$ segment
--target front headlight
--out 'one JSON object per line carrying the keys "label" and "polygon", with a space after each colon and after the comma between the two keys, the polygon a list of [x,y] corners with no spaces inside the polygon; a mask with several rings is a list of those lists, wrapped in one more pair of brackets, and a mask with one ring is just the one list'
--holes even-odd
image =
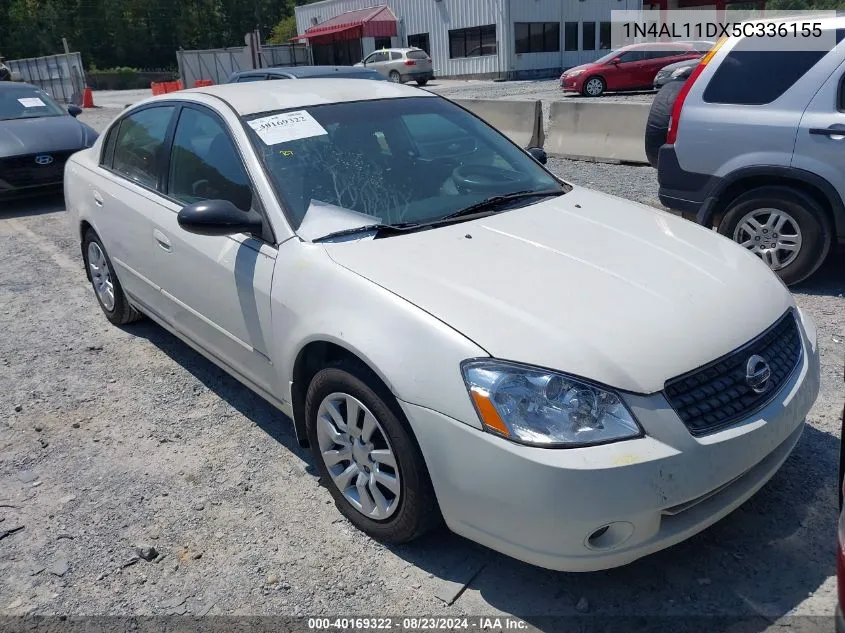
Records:
{"label": "front headlight", "polygon": [[642,434],[639,426],[618,395],[610,391],[561,373],[499,360],[485,359],[465,361],[461,366],[464,379],[484,429],[517,442],[543,447],[569,447],[596,444],[637,437]]}
{"label": "front headlight", "polygon": [[583,69],[578,69],[580,70],[575,70],[569,71],[564,74],[567,78],[575,77],[585,72]]}
{"label": "front headlight", "polygon": [[673,71],[672,70],[671,76],[673,79],[677,79],[682,77],[689,73],[690,69],[688,68],[680,68]]}

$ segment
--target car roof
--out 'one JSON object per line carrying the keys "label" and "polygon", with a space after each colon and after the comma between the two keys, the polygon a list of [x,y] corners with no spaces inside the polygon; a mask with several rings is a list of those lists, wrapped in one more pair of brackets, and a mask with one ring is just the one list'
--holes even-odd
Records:
{"label": "car roof", "polygon": [[392,48],[382,48],[374,50],[373,52],[380,52],[384,51],[393,52],[401,52],[405,53],[410,51],[423,50],[416,47],[411,47],[405,48],[396,47]]}
{"label": "car roof", "polygon": [[684,41],[668,41],[666,42],[654,42],[631,44],[618,49],[621,52],[633,50],[642,50],[684,48],[691,48],[694,42]]}
{"label": "car roof", "polygon": [[[358,79],[340,78],[301,79],[294,82],[259,82],[224,84],[185,90],[156,97],[143,103],[148,103],[159,100],[189,98],[193,94],[205,94],[212,95],[226,102],[241,116],[248,116],[256,113],[334,103],[416,97],[433,97],[437,96],[425,90],[390,82],[373,81],[363,82]],[[362,83],[366,83],[366,90],[362,89]]]}

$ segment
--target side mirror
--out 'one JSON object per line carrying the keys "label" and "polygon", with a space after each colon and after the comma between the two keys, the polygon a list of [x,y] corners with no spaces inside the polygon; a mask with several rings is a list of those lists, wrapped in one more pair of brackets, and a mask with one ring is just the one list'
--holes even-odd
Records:
{"label": "side mirror", "polygon": [[609,63],[613,65],[619,65],[621,62],[620,58],[613,58]]}
{"label": "side mirror", "polygon": [[210,236],[224,236],[242,233],[260,235],[263,227],[261,216],[253,211],[244,212],[228,200],[205,200],[185,206],[178,212],[177,219],[178,223],[183,230],[194,234]]}
{"label": "side mirror", "polygon": [[537,147],[532,147],[527,149],[527,152],[536,160],[543,165],[547,164],[548,158],[547,154],[544,149]]}
{"label": "side mirror", "polygon": [[79,116],[83,111],[79,106],[73,105],[69,105],[67,108],[68,113],[72,116],[75,117]]}

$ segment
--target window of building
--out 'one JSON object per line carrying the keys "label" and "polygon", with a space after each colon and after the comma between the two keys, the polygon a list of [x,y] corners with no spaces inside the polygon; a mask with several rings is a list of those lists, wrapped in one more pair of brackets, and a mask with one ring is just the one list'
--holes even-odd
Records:
{"label": "window of building", "polygon": [[422,33],[420,34],[408,35],[408,46],[421,49],[430,55],[431,55],[429,33]]}
{"label": "window of building", "polygon": [[526,23],[515,23],[515,48],[517,54],[548,52],[560,52],[560,23],[556,22],[541,23]]}
{"label": "window of building", "polygon": [[600,22],[599,31],[599,49],[605,50],[611,48],[611,22]]}
{"label": "window of building", "polygon": [[385,49],[391,47],[391,37],[376,37],[374,41],[375,41],[375,50]]}
{"label": "window of building", "polygon": [[474,57],[497,54],[496,25],[488,25],[484,26],[463,29],[449,30],[449,36],[450,58]]}
{"label": "window of building", "polygon": [[578,43],[579,36],[578,29],[578,22],[565,22],[564,29],[564,51],[575,51],[579,50]]}
{"label": "window of building", "polygon": [[582,50],[595,50],[596,46],[596,22],[582,22]]}

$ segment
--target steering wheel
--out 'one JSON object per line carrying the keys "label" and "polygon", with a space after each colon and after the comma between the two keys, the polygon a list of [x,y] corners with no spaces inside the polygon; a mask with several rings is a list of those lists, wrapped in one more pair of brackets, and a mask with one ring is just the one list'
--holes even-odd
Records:
{"label": "steering wheel", "polygon": [[507,190],[517,190],[529,186],[532,181],[530,177],[515,171],[489,165],[461,165],[453,170],[452,177],[458,189],[463,192],[478,193],[498,193]]}

